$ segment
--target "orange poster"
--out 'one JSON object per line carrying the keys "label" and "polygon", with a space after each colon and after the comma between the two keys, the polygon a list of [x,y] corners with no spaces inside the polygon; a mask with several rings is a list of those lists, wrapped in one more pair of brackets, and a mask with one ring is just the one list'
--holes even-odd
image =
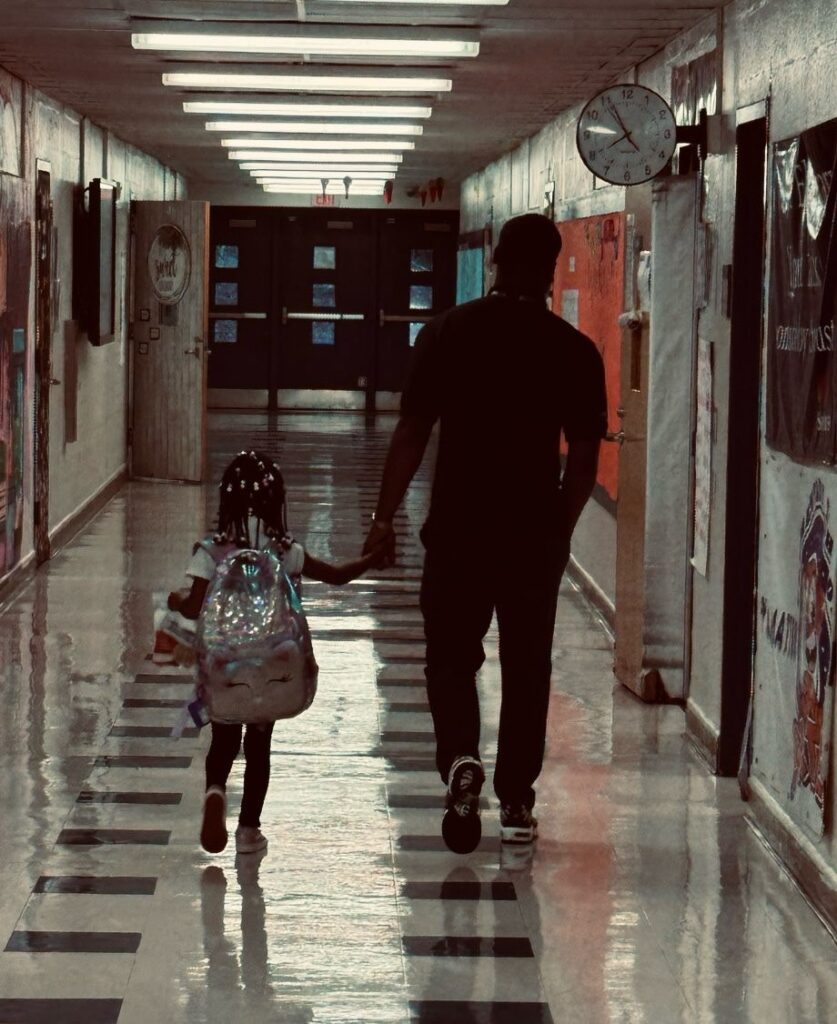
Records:
{"label": "orange poster", "polygon": [[[616,414],[620,399],[621,332],[617,318],[623,311],[624,276],[625,213],[617,213],[568,221],[558,224],[564,244],[556,269],[553,293],[553,310],[593,340],[604,359],[608,400],[609,430],[618,430],[621,424]],[[599,468],[599,497],[615,502],[617,495],[618,465],[618,446],[607,443],[602,446]]]}

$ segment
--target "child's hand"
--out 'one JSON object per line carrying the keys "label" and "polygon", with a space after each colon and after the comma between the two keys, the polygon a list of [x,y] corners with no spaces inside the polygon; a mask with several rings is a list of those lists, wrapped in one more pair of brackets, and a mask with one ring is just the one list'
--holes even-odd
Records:
{"label": "child's hand", "polygon": [[177,591],[170,592],[167,601],[167,606],[170,611],[179,611],[190,593],[190,588],[184,588]]}

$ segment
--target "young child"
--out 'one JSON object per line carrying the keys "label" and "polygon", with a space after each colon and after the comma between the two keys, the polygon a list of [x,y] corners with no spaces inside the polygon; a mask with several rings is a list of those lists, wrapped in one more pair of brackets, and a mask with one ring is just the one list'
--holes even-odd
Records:
{"label": "young child", "polygon": [[[335,566],[313,557],[289,535],[286,522],[286,498],[281,471],[268,455],[255,451],[241,452],[226,469],[221,480],[217,531],[210,540],[208,547],[270,548],[279,558],[285,571],[299,592],[301,576],[336,585],[346,584],[370,568],[383,566],[389,558],[383,545],[362,558]],[[206,760],[206,789],[200,838],[203,849],[213,853],[223,851],[227,842],[225,785],[242,742],[242,725],[211,722],[212,742]],[[266,849],[268,841],[260,829],[260,817],[269,781],[270,742],[273,726],[248,724],[244,736],[245,771],[243,797],[235,836],[237,854],[252,853]],[[193,627],[199,616],[217,564],[205,542],[197,544],[186,573],[192,580],[191,589],[170,593],[167,603],[181,635]]]}

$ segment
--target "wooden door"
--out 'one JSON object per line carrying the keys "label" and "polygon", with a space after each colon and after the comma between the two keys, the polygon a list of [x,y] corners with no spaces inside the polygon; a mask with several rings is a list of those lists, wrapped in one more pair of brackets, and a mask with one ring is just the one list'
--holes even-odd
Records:
{"label": "wooden door", "polygon": [[34,523],[34,545],[37,564],[44,563],[50,556],[49,523],[49,422],[50,390],[52,382],[51,351],[52,324],[51,307],[52,267],[52,225],[51,172],[43,165],[37,169],[36,194],[36,299],[34,401],[34,488],[33,501]]}
{"label": "wooden door", "polygon": [[[634,326],[623,328],[621,367],[621,404],[617,412],[621,422],[618,476],[616,584],[615,589],[615,674],[621,683],[645,699],[654,700],[657,695],[657,677],[644,672],[645,569],[646,437],[648,397],[649,317],[644,312]],[[641,252],[651,248],[651,185],[628,188],[626,201],[627,219],[625,290],[625,310],[638,310],[640,303],[637,287],[637,270]]]}
{"label": "wooden door", "polygon": [[132,212],[134,236],[134,294],[132,316],[132,385],[131,474],[135,477],[199,482],[204,478],[206,459],[207,316],[208,248],[209,205],[201,202],[134,202]]}
{"label": "wooden door", "polygon": [[395,393],[402,391],[411,360],[411,354],[418,332],[425,323],[456,302],[456,272],[458,213],[428,213],[393,213],[382,218],[379,234],[380,283],[378,301],[379,324],[375,376],[376,391]]}

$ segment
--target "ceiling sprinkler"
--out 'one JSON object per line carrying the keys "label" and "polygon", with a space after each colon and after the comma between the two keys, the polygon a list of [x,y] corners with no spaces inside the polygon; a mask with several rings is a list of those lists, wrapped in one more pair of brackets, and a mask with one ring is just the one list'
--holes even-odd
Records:
{"label": "ceiling sprinkler", "polygon": [[351,177],[347,175],[343,178],[343,182],[345,190],[345,195],[347,199],[349,196],[349,192],[352,181]]}

